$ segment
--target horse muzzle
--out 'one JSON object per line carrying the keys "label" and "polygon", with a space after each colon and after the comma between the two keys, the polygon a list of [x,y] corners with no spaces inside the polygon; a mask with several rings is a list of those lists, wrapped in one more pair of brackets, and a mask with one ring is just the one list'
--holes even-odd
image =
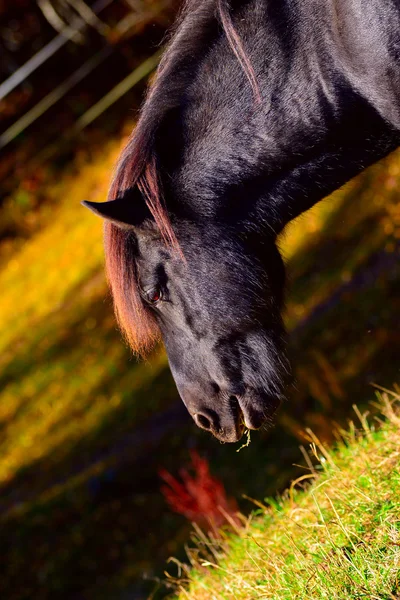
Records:
{"label": "horse muzzle", "polygon": [[279,399],[272,398],[264,393],[257,393],[251,390],[245,394],[239,395],[230,395],[223,399],[219,398],[212,403],[199,403],[188,400],[184,401],[197,426],[211,433],[220,441],[230,443],[239,441],[246,429],[255,430],[267,425],[272,425],[276,411],[281,403]]}

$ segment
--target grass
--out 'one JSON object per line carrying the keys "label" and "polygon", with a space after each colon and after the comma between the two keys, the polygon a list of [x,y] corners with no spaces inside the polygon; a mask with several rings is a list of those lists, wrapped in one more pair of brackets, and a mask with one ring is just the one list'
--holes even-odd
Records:
{"label": "grass", "polygon": [[[318,472],[313,465],[280,497],[270,500],[245,520],[244,525],[235,535],[225,533],[222,541],[198,537],[196,548],[189,551],[192,567],[178,563],[188,576],[178,583],[180,600],[245,600],[266,598],[280,600],[373,600],[395,600],[400,594],[400,438],[399,395],[394,394],[390,401],[388,394],[383,394],[381,408],[387,420],[379,426],[376,420],[367,421],[366,416],[359,413],[361,433],[351,422],[349,432],[340,431],[341,440],[332,452],[310,432],[308,436],[312,454],[320,460]],[[313,483],[304,489],[304,483],[313,479]]]}
{"label": "grass", "polygon": [[[400,156],[397,152],[292,224],[282,244],[291,280],[286,315],[297,382],[274,430],[252,434],[250,445],[237,454],[235,447],[220,444],[193,426],[182,408],[163,353],[157,351],[151,361],[138,364],[119,337],[103,273],[102,224],[79,204],[82,199],[103,201],[120,143],[115,141],[98,151],[91,161],[80,160],[58,179],[36,186],[25,182],[4,207],[10,224],[19,234],[0,243],[0,559],[2,566],[0,596],[12,600],[60,598],[118,598],[124,589],[143,596],[150,585],[141,578],[161,576],[165,558],[180,551],[188,533],[188,523],[167,511],[159,489],[158,469],[163,466],[173,473],[186,463],[191,446],[209,458],[214,474],[223,481],[229,494],[239,498],[242,493],[259,498],[283,488],[293,475],[302,429],[309,424],[323,442],[332,440],[332,422],[345,420],[353,397],[369,397],[371,380],[390,387],[397,378],[400,343],[397,326],[400,309],[399,212]],[[250,504],[239,500],[245,513]]]}

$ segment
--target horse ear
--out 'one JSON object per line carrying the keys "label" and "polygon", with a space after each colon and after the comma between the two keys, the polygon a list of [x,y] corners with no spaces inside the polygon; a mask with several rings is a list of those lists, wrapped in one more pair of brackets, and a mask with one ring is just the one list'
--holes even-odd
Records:
{"label": "horse ear", "polygon": [[83,201],[82,205],[88,208],[97,215],[108,221],[109,221],[122,228],[126,229],[140,227],[144,221],[150,218],[150,213],[145,203],[143,202],[132,202],[131,199],[119,198],[118,199],[104,202],[99,202]]}

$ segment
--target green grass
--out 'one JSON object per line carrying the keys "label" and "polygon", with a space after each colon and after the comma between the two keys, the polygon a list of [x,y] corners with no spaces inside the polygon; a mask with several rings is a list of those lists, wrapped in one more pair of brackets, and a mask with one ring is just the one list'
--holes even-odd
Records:
{"label": "green grass", "polygon": [[[179,581],[179,600],[245,600],[266,598],[280,600],[394,600],[400,597],[400,428],[399,406],[395,411],[387,394],[383,394],[382,409],[387,419],[382,426],[376,427],[377,422],[359,413],[362,427],[360,433],[352,424],[348,432],[341,431],[341,440],[333,451],[328,449],[310,432],[311,451],[320,461],[319,470],[310,467],[281,497],[269,500],[248,518],[235,535],[226,532],[217,540],[201,536],[197,538],[196,548],[189,551],[192,568],[178,563],[187,576]],[[304,490],[304,482],[311,479],[313,483]],[[398,405],[400,395],[394,395]]]}

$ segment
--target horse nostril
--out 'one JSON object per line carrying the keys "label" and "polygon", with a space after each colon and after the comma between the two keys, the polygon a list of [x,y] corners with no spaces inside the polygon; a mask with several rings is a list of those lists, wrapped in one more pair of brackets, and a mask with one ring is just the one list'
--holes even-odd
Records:
{"label": "horse nostril", "polygon": [[211,382],[211,386],[213,390],[213,391],[215,394],[219,394],[220,390],[220,386],[215,382]]}
{"label": "horse nostril", "polygon": [[201,413],[196,413],[194,416],[197,425],[202,428],[207,430],[211,430],[212,426],[212,424],[209,418],[208,417]]}

